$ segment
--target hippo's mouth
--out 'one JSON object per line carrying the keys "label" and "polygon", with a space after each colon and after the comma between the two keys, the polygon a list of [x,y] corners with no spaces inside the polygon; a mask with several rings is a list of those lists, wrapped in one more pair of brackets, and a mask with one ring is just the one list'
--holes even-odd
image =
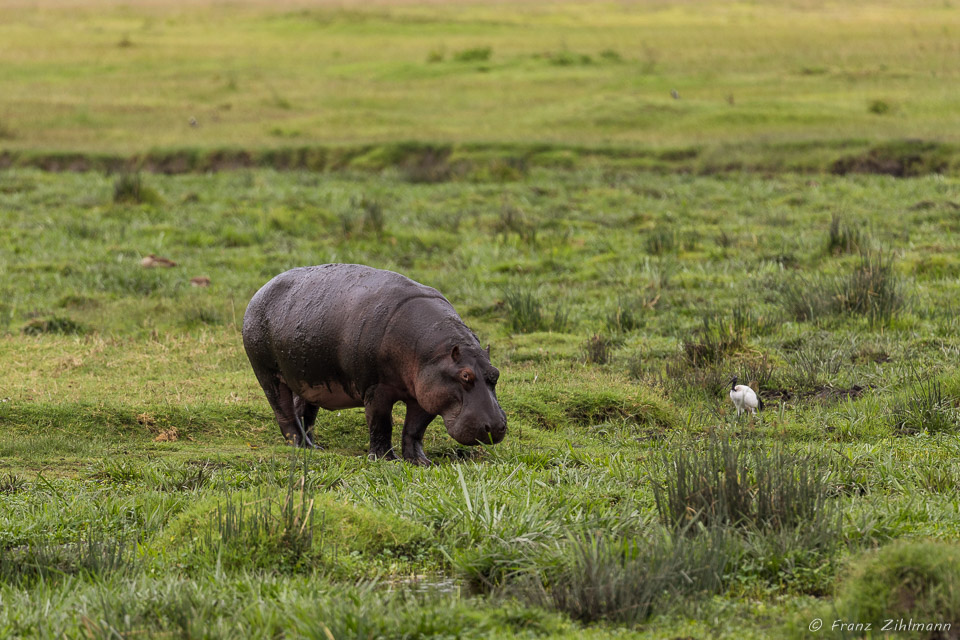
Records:
{"label": "hippo's mouth", "polygon": [[471,446],[487,444],[497,444],[504,439],[506,432],[505,421],[491,420],[486,423],[481,420],[471,420],[469,416],[462,416],[462,404],[456,412],[443,416],[444,423],[450,436],[462,445]]}

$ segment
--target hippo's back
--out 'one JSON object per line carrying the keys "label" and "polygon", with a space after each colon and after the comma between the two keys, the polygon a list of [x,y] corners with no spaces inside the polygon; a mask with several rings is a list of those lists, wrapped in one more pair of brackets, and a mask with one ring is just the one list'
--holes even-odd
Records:
{"label": "hippo's back", "polygon": [[257,373],[280,374],[295,391],[304,385],[336,384],[349,391],[359,393],[376,374],[378,351],[390,318],[404,304],[414,299],[431,298],[455,314],[448,301],[437,291],[394,272],[350,264],[329,264],[293,269],[276,276],[261,288],[250,301],[244,317],[243,332],[244,347]]}

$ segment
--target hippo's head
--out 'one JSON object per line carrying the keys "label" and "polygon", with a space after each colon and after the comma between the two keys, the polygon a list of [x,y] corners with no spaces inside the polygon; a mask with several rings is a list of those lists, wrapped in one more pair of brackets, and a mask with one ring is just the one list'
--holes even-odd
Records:
{"label": "hippo's head", "polygon": [[496,444],[503,440],[507,430],[506,416],[498,402],[495,389],[500,373],[490,362],[489,349],[483,350],[477,345],[454,345],[422,367],[417,378],[417,402],[429,413],[441,415],[449,435],[463,445]]}

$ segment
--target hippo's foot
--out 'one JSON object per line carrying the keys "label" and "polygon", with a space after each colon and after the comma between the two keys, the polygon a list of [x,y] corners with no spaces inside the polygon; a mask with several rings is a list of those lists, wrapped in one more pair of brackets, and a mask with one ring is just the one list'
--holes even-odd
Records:
{"label": "hippo's foot", "polygon": [[318,450],[322,448],[315,444],[308,436],[306,439],[302,439],[295,437],[286,439],[286,444],[293,447],[309,449],[314,449]]}
{"label": "hippo's foot", "polygon": [[403,449],[403,457],[405,461],[418,466],[431,466],[432,462],[427,457],[424,452],[420,442],[405,442]]}
{"label": "hippo's foot", "polygon": [[404,460],[409,463],[419,466],[427,467],[432,466],[431,460],[425,456],[421,451],[419,454],[414,456],[405,455]]}
{"label": "hippo's foot", "polygon": [[308,435],[304,440],[297,444],[301,448],[318,450],[321,448],[311,440]]}
{"label": "hippo's foot", "polygon": [[398,457],[392,448],[384,450],[378,450],[370,449],[368,453],[368,460],[372,461],[381,460],[397,460]]}

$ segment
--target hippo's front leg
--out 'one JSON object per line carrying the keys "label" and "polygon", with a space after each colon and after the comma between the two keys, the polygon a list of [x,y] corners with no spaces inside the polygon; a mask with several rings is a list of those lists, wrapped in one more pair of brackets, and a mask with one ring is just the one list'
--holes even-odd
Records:
{"label": "hippo's front leg", "polygon": [[422,466],[428,466],[432,463],[426,456],[422,447],[422,439],[427,427],[436,416],[427,412],[416,402],[412,401],[407,403],[407,409],[402,434],[402,454],[405,461]]}
{"label": "hippo's front leg", "polygon": [[371,388],[364,396],[364,407],[370,435],[370,440],[368,457],[375,459],[381,458],[391,460],[397,459],[392,444],[392,408],[396,397],[387,389],[379,385]]}

